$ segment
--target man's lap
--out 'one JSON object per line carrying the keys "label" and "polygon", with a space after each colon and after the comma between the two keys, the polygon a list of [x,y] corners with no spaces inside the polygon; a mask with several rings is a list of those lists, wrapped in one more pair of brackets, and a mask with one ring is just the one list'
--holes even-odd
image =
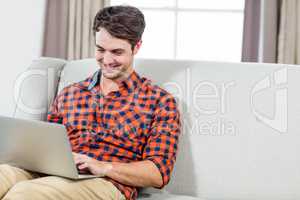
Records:
{"label": "man's lap", "polygon": [[[124,199],[124,197],[118,189],[110,182],[102,178],[89,179],[81,180],[72,180],[60,177],[52,176],[37,177],[36,175],[21,169],[7,165],[0,165],[0,183],[5,182],[6,188],[9,187],[6,194],[2,200],[8,200],[12,199],[16,200],[20,199],[24,200],[29,199],[44,199],[48,200],[53,199],[57,200],[62,199],[91,199],[89,200],[98,199]],[[1,192],[4,193],[0,189],[0,200],[1,198]]]}

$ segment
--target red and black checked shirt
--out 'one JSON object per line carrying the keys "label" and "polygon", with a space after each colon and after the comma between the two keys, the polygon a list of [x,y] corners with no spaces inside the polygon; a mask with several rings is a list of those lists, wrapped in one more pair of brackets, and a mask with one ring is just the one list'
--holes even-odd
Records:
{"label": "red and black checked shirt", "polygon": [[[71,143],[73,152],[85,154],[101,161],[118,162],[128,162],[146,160],[152,161],[158,168],[163,178],[164,186],[168,183],[176,157],[177,147],[180,130],[180,117],[177,109],[175,100],[169,93],[157,86],[151,84],[149,80],[141,78],[135,71],[124,81],[119,84],[119,90],[110,93],[105,96],[102,93],[99,82],[101,75],[100,69],[92,76],[81,82],[70,85],[63,89],[54,101],[46,119],[51,122],[64,124],[67,130],[69,139]],[[115,180],[109,179],[124,195],[128,199],[132,200],[137,198],[137,188],[129,186],[119,183]]]}

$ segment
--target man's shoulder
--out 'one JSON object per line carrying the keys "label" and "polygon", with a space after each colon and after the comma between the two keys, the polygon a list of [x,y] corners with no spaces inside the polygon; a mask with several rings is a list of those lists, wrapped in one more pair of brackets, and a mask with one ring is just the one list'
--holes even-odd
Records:
{"label": "man's shoulder", "polygon": [[159,100],[163,100],[164,98],[175,99],[173,95],[168,91],[161,86],[156,83],[155,83],[151,80],[144,77],[142,78],[143,86],[143,90],[150,95],[158,99]]}
{"label": "man's shoulder", "polygon": [[70,94],[74,94],[76,92],[83,92],[81,91],[86,90],[91,82],[91,76],[81,81],[77,81],[79,82],[72,83],[66,86],[59,92],[58,96],[68,96]]}

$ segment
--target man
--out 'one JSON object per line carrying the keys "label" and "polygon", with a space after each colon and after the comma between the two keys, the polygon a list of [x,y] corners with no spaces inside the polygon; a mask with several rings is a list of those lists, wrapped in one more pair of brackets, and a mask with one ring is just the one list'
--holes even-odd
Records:
{"label": "man", "polygon": [[133,69],[133,58],[140,48],[142,35],[145,27],[144,16],[137,8],[129,6],[115,6],[102,9],[96,15],[93,28],[96,45],[95,56],[100,68],[95,74],[85,80],[66,87],[55,99],[48,115],[48,122],[61,123],[66,126],[75,161],[80,172],[100,175],[104,177],[77,181],[73,181],[65,178],[50,176],[40,177],[24,170],[6,165],[0,166],[0,197],[4,195],[4,200],[13,199],[91,199],[137,199],[137,187],[152,187],[161,188],[168,183],[175,160],[180,129],[180,122],[179,115],[174,98],[164,90],[154,85],[148,80],[139,76]]}

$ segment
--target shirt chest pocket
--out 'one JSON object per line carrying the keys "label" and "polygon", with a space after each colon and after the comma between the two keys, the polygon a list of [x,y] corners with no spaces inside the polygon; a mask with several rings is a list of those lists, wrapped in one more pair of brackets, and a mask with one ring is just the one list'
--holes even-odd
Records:
{"label": "shirt chest pocket", "polygon": [[140,138],[140,134],[137,129],[136,127],[131,126],[128,124],[123,124],[121,125],[115,126],[114,128],[110,129],[111,134],[113,134],[113,135],[121,140],[125,140],[135,141],[139,139]]}
{"label": "shirt chest pocket", "polygon": [[119,117],[111,127],[110,125],[110,130],[111,134],[114,134],[116,138],[117,137],[123,140],[127,140],[136,141],[140,140],[147,135],[148,132],[150,128],[150,121],[142,114],[137,112],[131,111],[124,117]]}
{"label": "shirt chest pocket", "polygon": [[95,141],[96,133],[96,129],[93,128],[93,122],[88,120],[89,119],[81,118],[77,119],[71,118],[69,118],[65,124],[67,128],[70,140],[77,140],[80,145],[89,144]]}

